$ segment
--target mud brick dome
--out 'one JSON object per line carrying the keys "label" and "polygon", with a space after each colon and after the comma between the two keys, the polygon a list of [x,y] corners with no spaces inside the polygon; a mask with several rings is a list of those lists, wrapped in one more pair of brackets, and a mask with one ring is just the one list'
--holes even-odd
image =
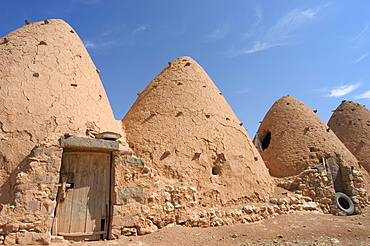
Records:
{"label": "mud brick dome", "polygon": [[86,131],[90,129],[96,131],[114,131],[122,133],[118,121],[114,119],[110,105],[94,64],[77,34],[68,24],[61,20],[54,19],[30,24],[12,32],[0,40],[0,104],[1,108],[0,121],[0,186],[2,190],[0,198],[0,202],[7,202],[8,198],[9,183],[8,176],[35,147],[53,145],[57,144],[58,138],[66,133],[78,136],[86,136]]}
{"label": "mud brick dome", "polygon": [[242,200],[254,201],[267,199],[272,189],[271,179],[265,166],[259,154],[253,145],[246,131],[222,95],[202,67],[189,57],[181,57],[169,63],[162,72],[158,74],[142,92],[123,120],[129,145],[140,158],[144,159],[147,165],[157,170],[159,175],[166,178],[169,183],[190,184],[198,189],[202,194],[200,204],[231,204]]}
{"label": "mud brick dome", "polygon": [[334,157],[344,165],[352,166],[357,170],[364,170],[358,164],[357,160],[331,130],[316,114],[313,110],[303,103],[293,97],[288,95],[276,101],[267,113],[261,124],[255,137],[254,141],[261,153],[261,155],[272,176],[279,177],[284,177],[296,175],[308,168],[318,166],[323,158]]}
{"label": "mud brick dome", "polygon": [[352,101],[343,101],[334,112],[330,119],[328,123],[329,126],[338,137],[359,161],[361,166],[362,165],[370,174],[370,110],[364,107],[364,106]]}
{"label": "mud brick dome", "polygon": [[[145,88],[122,120],[115,120],[97,70],[82,42],[74,30],[62,20],[53,19],[34,23],[27,21],[25,26],[0,39],[0,245],[44,245],[59,241],[63,242],[111,239],[152,233],[163,227],[177,225],[205,227],[254,222],[298,210],[311,210],[337,214],[359,213],[368,202],[370,176],[362,166],[368,168],[369,111],[356,103],[344,102],[334,113],[328,127],[309,107],[291,96],[286,96],[275,102],[263,120],[253,142],[221,93],[201,66],[190,57],[181,57],[169,63]],[[353,203],[352,209],[341,209],[333,197],[340,192]],[[341,142],[335,132],[350,150]],[[360,165],[354,154],[361,160]]]}

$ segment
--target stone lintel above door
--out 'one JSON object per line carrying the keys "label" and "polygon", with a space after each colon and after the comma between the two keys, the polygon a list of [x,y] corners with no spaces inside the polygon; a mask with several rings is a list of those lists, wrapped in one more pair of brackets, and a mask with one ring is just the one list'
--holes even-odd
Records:
{"label": "stone lintel above door", "polygon": [[119,143],[116,141],[100,139],[86,138],[82,137],[70,136],[62,136],[59,140],[61,147],[66,148],[77,148],[95,150],[99,150],[114,151],[119,149]]}

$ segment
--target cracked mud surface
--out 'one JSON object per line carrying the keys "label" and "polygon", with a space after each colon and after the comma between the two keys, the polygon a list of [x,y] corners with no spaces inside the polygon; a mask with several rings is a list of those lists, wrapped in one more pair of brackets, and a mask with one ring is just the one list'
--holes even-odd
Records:
{"label": "cracked mud surface", "polygon": [[218,89],[201,66],[189,57],[181,57],[169,63],[167,67],[153,79],[147,87],[140,93],[138,98],[122,121],[126,128],[126,134],[129,145],[138,157],[144,159],[146,164],[157,171],[159,176],[166,178],[170,184],[175,182],[184,186],[194,186],[201,195],[201,203],[205,205],[215,204],[238,203],[242,201],[264,201],[272,191],[272,183],[266,167],[242,125]]}

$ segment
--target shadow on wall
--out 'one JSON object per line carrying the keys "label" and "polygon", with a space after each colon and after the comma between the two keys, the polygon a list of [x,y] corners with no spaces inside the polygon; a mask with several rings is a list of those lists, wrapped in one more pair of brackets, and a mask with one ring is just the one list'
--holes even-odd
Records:
{"label": "shadow on wall", "polygon": [[[31,155],[30,153],[29,155],[24,158],[17,167],[14,168],[8,176],[6,180],[0,188],[0,204],[7,204],[14,205],[15,203],[15,198],[16,200],[15,194],[16,188],[21,188],[20,192],[21,192],[23,188],[27,188],[25,187],[20,187],[16,186],[16,181],[17,177],[21,172],[25,172],[25,173],[29,172],[32,169],[28,160]],[[21,193],[18,194],[21,195]]]}

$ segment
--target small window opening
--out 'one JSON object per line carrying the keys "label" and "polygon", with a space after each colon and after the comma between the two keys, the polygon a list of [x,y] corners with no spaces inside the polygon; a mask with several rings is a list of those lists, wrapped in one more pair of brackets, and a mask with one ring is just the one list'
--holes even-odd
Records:
{"label": "small window opening", "polygon": [[262,149],[264,150],[268,148],[271,140],[271,132],[267,132],[267,133],[262,141]]}

